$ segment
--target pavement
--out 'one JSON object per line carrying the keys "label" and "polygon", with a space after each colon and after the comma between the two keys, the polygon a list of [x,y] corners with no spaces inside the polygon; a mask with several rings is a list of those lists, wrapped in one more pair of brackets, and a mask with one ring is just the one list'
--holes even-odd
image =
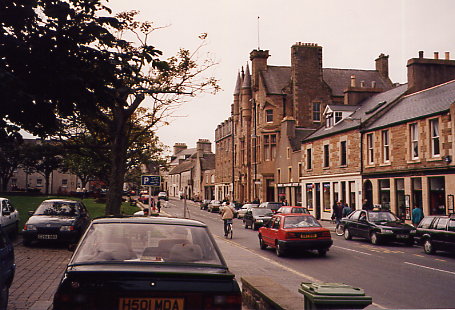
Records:
{"label": "pavement", "polygon": [[[22,237],[19,235],[14,241],[16,268],[16,274],[10,290],[8,310],[52,310],[52,304],[53,296],[62,276],[66,266],[72,254],[65,245],[48,246],[38,245],[40,246],[25,247],[22,243]],[[302,281],[311,282],[311,278],[306,277],[302,274],[294,274],[286,272],[286,267],[271,260],[263,267],[251,268],[251,264],[245,262],[253,262],[259,259],[265,259],[251,250],[226,239],[217,237],[216,240],[225,258],[229,263],[229,267],[232,272],[237,275],[237,280],[241,285],[240,276],[269,275],[273,275],[275,282],[282,283],[297,294],[297,289]],[[325,222],[323,226],[334,227],[329,222]],[[166,211],[161,208],[161,214],[166,215]]]}

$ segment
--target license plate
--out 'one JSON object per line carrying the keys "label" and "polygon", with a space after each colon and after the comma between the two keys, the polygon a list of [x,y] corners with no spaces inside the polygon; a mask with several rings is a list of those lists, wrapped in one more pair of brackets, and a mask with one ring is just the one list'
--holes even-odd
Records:
{"label": "license plate", "polygon": [[50,235],[42,234],[38,234],[37,238],[43,240],[50,240],[57,239],[57,235],[55,234]]}
{"label": "license plate", "polygon": [[399,239],[405,239],[409,238],[409,236],[405,234],[398,234],[397,237]]}
{"label": "license plate", "polygon": [[302,239],[306,239],[317,238],[317,234],[302,234],[301,237]]}
{"label": "license plate", "polygon": [[165,310],[169,309],[184,310],[184,298],[120,298],[119,303],[119,310]]}

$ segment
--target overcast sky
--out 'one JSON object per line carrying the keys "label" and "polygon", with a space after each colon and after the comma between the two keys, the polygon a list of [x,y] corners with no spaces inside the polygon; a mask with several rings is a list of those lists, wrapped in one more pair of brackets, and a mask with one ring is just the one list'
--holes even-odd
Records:
{"label": "overcast sky", "polygon": [[[251,51],[258,48],[270,51],[269,65],[290,66],[290,48],[295,42],[316,43],[323,47],[323,68],[375,69],[375,59],[382,53],[389,55],[389,73],[393,82],[406,83],[406,64],[408,59],[418,57],[418,51],[423,50],[426,58],[431,58],[436,50],[442,59],[446,51],[451,52],[451,59],[455,59],[455,0],[367,0],[241,0],[168,0],[164,1],[142,0],[111,0],[107,3],[114,11],[139,10],[141,20],[151,21],[158,26],[170,26],[153,33],[152,44],[163,51],[166,58],[175,54],[179,48],[195,49],[200,43],[198,36],[202,33],[208,33],[207,45],[203,51],[219,62],[214,72],[223,90],[216,95],[203,95],[182,106],[177,112],[170,125],[158,131],[160,141],[172,147],[175,142],[185,142],[191,149],[199,138],[209,139],[212,143],[212,151],[215,151],[214,134],[216,127],[230,116],[230,109],[238,70],[247,63]],[[260,16],[258,37],[258,16]]]}

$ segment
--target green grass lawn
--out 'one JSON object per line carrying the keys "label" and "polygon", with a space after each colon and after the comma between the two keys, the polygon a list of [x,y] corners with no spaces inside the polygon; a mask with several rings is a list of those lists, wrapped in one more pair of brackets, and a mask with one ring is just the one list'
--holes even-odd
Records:
{"label": "green grass lawn", "polygon": [[[3,198],[8,198],[16,209],[19,211],[20,216],[19,229],[22,230],[23,226],[30,216],[29,216],[28,212],[33,211],[38,207],[41,202],[47,199],[54,199],[58,198],[65,199],[78,200],[82,200],[88,210],[92,219],[97,217],[104,216],[105,212],[105,203],[96,203],[94,199],[89,198],[84,199],[80,199],[72,197],[54,196],[11,196],[7,195]],[[122,213],[130,215],[141,209],[135,206],[131,206],[125,201],[122,205]]]}

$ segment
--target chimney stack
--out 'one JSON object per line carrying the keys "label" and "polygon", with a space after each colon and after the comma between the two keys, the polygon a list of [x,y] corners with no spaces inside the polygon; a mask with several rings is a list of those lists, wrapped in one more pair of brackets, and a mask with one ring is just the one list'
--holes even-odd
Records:
{"label": "chimney stack", "polygon": [[450,52],[445,52],[445,60],[450,60]]}
{"label": "chimney stack", "polygon": [[439,59],[439,52],[434,52],[434,59],[437,59],[435,60]]}
{"label": "chimney stack", "polygon": [[350,87],[354,87],[352,88],[356,87],[356,77],[357,76],[353,75],[352,74],[351,79]]}

